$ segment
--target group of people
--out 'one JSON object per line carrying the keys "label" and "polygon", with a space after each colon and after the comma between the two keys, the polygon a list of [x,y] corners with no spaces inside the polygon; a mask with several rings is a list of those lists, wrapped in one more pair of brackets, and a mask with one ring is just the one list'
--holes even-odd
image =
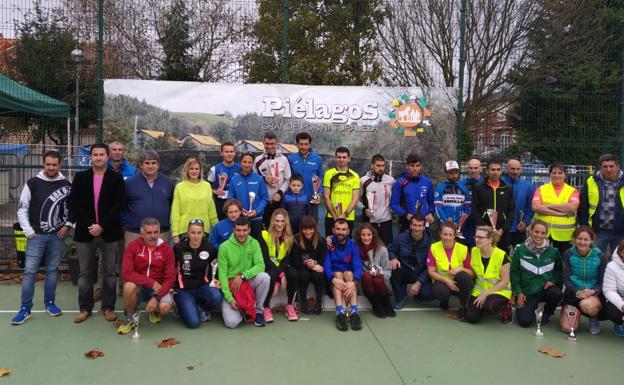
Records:
{"label": "group of people", "polygon": [[[418,301],[436,300],[447,311],[451,295],[459,298],[459,320],[476,323],[486,314],[499,315],[504,323],[512,322],[514,304],[519,325],[533,324],[539,303],[545,303],[541,323],[547,323],[560,302],[566,314],[575,309],[589,317],[590,333],[600,333],[600,318],[613,320],[616,335],[624,335],[622,320],[624,313],[624,179],[615,155],[602,155],[598,173],[590,176],[580,192],[565,182],[565,167],[559,164],[550,165],[550,182],[536,188],[522,176],[522,164],[516,159],[508,160],[504,177],[502,161],[488,160],[484,179],[480,160],[473,158],[467,164],[468,178],[460,180],[460,165],[453,159],[443,164],[445,179],[434,188],[432,181],[421,173],[422,157],[410,153],[404,174],[396,180],[385,172],[385,157],[373,155],[369,171],[362,178],[349,166],[351,154],[346,146],[335,149],[335,166],[325,170],[321,158],[311,150],[312,138],[307,132],[296,135],[298,152],[287,157],[277,151],[277,135],[269,132],[263,137],[264,151],[259,155],[244,153],[237,158],[234,143],[226,142],[221,145],[222,162],[210,168],[205,179],[203,163],[193,156],[185,161],[178,185],[159,171],[160,161],[157,151],[140,153],[137,172],[124,158],[124,143],[94,144],[90,148],[91,167],[76,174],[71,184],[60,172],[61,154],[50,150],[43,155],[44,169],[24,185],[17,213],[27,241],[21,308],[10,323],[20,325],[31,316],[35,276],[43,256],[47,257],[43,307],[53,317],[63,313],[54,303],[58,264],[63,252],[63,238],[72,231],[80,265],[78,299],[80,310],[73,322],[82,323],[92,315],[95,302],[94,284],[101,292],[101,314],[109,321],[116,321],[115,304],[118,279],[127,318],[117,330],[124,335],[136,328],[138,306],[143,301],[151,323],[174,310],[190,329],[211,318],[211,311],[220,307],[225,325],[231,329],[244,322],[262,326],[273,321],[271,298],[285,287],[286,296],[285,316],[292,321],[298,320],[296,302],[304,314],[320,314],[325,293],[334,298],[337,329],[362,329],[357,290],[366,296],[376,317],[394,317],[411,296]],[[578,317],[561,317],[563,331],[578,327]],[[319,232],[319,205],[325,206],[324,235]],[[308,300],[307,290],[312,283],[316,295]],[[356,212],[361,212],[362,223],[355,229]]]}

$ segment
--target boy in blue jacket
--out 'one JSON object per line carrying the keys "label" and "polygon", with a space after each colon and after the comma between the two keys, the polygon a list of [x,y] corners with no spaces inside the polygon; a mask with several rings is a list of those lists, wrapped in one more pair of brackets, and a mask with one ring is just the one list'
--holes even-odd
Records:
{"label": "boy in blue jacket", "polygon": [[281,202],[281,207],[287,211],[290,221],[293,234],[299,233],[299,224],[304,216],[311,215],[311,205],[310,200],[306,194],[302,191],[303,185],[303,179],[301,175],[297,173],[291,175],[289,183],[289,188],[286,192]]}
{"label": "boy in blue jacket", "polygon": [[[349,229],[347,221],[341,218],[334,220],[332,242],[324,259],[324,270],[327,279],[331,281],[332,294],[336,305],[336,327],[341,331],[347,331],[350,324],[352,330],[361,330],[362,324],[357,303],[357,281],[361,280],[362,272],[362,265],[359,247],[349,238]],[[345,313],[344,304],[349,300],[351,312],[347,323],[347,317]]]}

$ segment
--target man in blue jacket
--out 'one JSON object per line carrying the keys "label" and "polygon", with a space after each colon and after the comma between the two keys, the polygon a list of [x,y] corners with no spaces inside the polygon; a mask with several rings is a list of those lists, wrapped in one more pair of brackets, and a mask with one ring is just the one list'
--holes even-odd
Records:
{"label": "man in blue jacket", "polygon": [[207,179],[211,184],[217,215],[219,220],[225,219],[226,215],[223,209],[224,204],[227,199],[229,186],[232,179],[235,175],[239,174],[241,169],[239,164],[235,162],[236,153],[234,143],[227,141],[221,144],[221,150],[220,154],[223,161],[210,168]]}
{"label": "man in blue jacket", "polygon": [[436,213],[440,222],[443,223],[447,222],[459,225],[464,223],[470,213],[471,203],[470,194],[467,189],[458,183],[459,177],[459,166],[458,162],[453,160],[445,162],[444,171],[446,180],[437,185],[435,196],[435,203]]}
{"label": "man in blue jacket", "polygon": [[522,169],[522,165],[520,161],[516,159],[509,159],[506,166],[507,175],[502,178],[504,183],[511,186],[515,202],[514,219],[510,232],[511,240],[511,244],[514,246],[525,241],[527,225],[530,224],[533,217],[532,205],[532,201],[535,188],[531,182],[521,178]]}
{"label": "man in blue jacket", "polygon": [[[310,133],[303,132],[296,135],[296,142],[299,152],[291,154],[288,157],[292,174],[297,173],[303,176],[303,191],[305,195],[311,199],[311,215],[318,221],[318,208],[321,201],[320,198],[322,195],[322,183],[324,174],[322,158],[311,150],[312,140]],[[319,199],[312,199],[314,196],[314,189],[313,178],[319,178],[319,188],[317,192]]]}
{"label": "man in blue jacket", "polygon": [[399,226],[399,230],[402,232],[410,228],[410,220],[413,215],[417,213],[423,216],[427,223],[431,223],[435,220],[433,215],[435,211],[434,202],[434,191],[432,181],[424,176],[420,175],[422,164],[422,158],[416,154],[410,154],[407,158],[407,168],[402,177],[397,180],[393,186],[391,195],[390,206],[393,212],[400,217]]}
{"label": "man in blue jacket", "polygon": [[[464,187],[469,192],[471,200],[471,211],[472,209],[472,192],[475,187],[483,182],[481,161],[476,158],[472,158],[467,163],[467,167],[468,177],[460,181],[460,186]],[[475,246],[474,238],[476,225],[470,215],[462,227],[461,231],[465,238],[467,246],[471,247]]]}
{"label": "man in blue jacket", "polygon": [[[419,213],[410,218],[410,229],[399,234],[388,248],[390,263],[392,269],[392,273],[390,281],[395,297],[395,303],[394,308],[398,310],[402,309],[406,303],[408,294],[418,300],[429,301],[433,299],[432,284],[428,273],[427,262],[427,257],[432,241],[430,234],[425,229],[426,220]],[[406,284],[412,284],[408,292]]]}
{"label": "man in blue jacket", "polygon": [[137,171],[135,167],[130,164],[125,157],[125,145],[118,141],[114,141],[109,144],[110,158],[107,164],[107,167],[112,170],[120,173],[124,179],[128,178],[135,175]]}
{"label": "man in blue jacket", "polygon": [[241,155],[240,163],[241,165],[241,173],[233,177],[229,187],[228,198],[233,198],[237,199],[241,202],[243,209],[242,217],[247,218],[251,226],[251,234],[254,239],[258,240],[261,235],[264,210],[269,200],[267,188],[263,178],[252,170],[254,158],[252,153],[246,152]]}

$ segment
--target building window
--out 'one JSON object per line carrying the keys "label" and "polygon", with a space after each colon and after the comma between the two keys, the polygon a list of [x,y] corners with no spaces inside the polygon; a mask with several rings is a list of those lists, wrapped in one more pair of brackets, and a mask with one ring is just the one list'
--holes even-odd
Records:
{"label": "building window", "polygon": [[501,148],[503,149],[507,149],[510,145],[510,135],[506,133],[501,135]]}
{"label": "building window", "polygon": [[496,136],[493,132],[492,134],[490,134],[489,146],[496,146],[497,142],[496,144]]}

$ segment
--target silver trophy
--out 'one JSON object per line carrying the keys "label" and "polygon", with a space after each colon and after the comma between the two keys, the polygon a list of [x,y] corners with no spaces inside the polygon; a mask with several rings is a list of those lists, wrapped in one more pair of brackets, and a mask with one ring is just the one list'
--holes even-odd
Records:
{"label": "silver trophy", "polygon": [[135,340],[136,340],[140,339],[139,327],[140,317],[140,311],[139,313],[138,311],[134,313],[132,317],[132,321],[135,325],[134,330],[134,334],[132,335],[132,339]]}
{"label": "silver trophy", "polygon": [[377,195],[375,191],[369,191],[366,193],[366,197],[368,202],[368,207],[371,212],[371,217],[374,217],[374,210],[376,202]]}
{"label": "silver trophy", "polygon": [[311,179],[312,181],[313,187],[313,191],[314,191],[312,199],[316,201],[320,200],[320,197],[318,193],[320,189],[321,185],[321,179],[317,175],[313,175]]}
{"label": "silver trophy", "polygon": [[498,216],[498,212],[494,209],[487,209],[486,212],[491,225],[494,229],[496,229]]}
{"label": "silver trophy", "polygon": [[[222,191],[224,191],[227,185],[228,179],[228,174],[227,174],[223,172],[218,176],[219,185],[219,189]],[[221,198],[225,197],[222,194]]]}
{"label": "silver trophy", "polygon": [[216,287],[216,276],[218,265],[218,261],[219,260],[215,259],[211,262],[211,282],[209,283],[209,287]]}
{"label": "silver trophy", "polygon": [[256,193],[252,191],[251,190],[248,194],[249,202],[249,211],[252,211],[253,209],[253,203],[256,196]]}
{"label": "silver trophy", "polygon": [[383,275],[383,269],[380,265],[374,264],[372,264],[371,267],[371,272],[374,272],[379,275]]}
{"label": "silver trophy", "polygon": [[537,328],[535,332],[535,336],[538,337],[543,337],[544,333],[542,332],[541,327],[542,319],[544,311],[544,307],[541,303],[535,311],[536,320]]}
{"label": "silver trophy", "polygon": [[576,336],[574,332],[574,326],[577,322],[578,316],[577,314],[579,310],[576,307],[568,305],[567,307],[566,305],[566,315],[570,329],[570,331],[568,335],[568,341],[572,342],[576,342]]}

